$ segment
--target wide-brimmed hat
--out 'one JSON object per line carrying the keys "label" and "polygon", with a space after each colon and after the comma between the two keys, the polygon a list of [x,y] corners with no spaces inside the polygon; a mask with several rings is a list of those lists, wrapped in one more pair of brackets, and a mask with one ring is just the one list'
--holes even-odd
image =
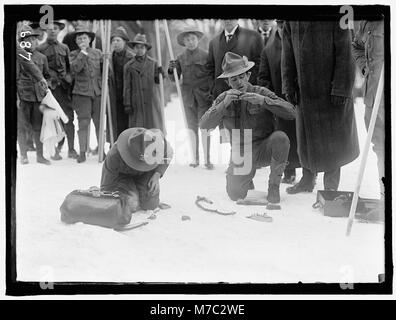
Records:
{"label": "wide-brimmed hat", "polygon": [[87,26],[83,25],[79,25],[74,29],[76,30],[72,33],[73,37],[74,42],[75,41],[77,36],[81,34],[86,34],[91,38],[91,42],[93,41],[95,37],[95,33],[89,30]]}
{"label": "wide-brimmed hat", "polygon": [[251,69],[255,64],[254,62],[248,60],[246,56],[241,57],[241,56],[235,53],[231,52],[226,52],[222,62],[222,67],[223,73],[219,76],[216,78],[227,78],[239,75],[240,74],[244,73]]}
{"label": "wide-brimmed hat", "polygon": [[152,170],[158,166],[159,164],[168,163],[172,157],[173,153],[173,150],[170,145],[166,140],[162,132],[158,129],[153,129],[149,130],[141,127],[135,127],[124,130],[119,136],[117,140],[117,148],[123,161],[130,167],[136,170],[145,172]]}
{"label": "wide-brimmed hat", "polygon": [[41,34],[37,31],[33,29],[30,25],[24,25],[19,29],[18,34],[18,40],[21,41],[29,37],[39,37]]}
{"label": "wide-brimmed hat", "polygon": [[130,39],[127,33],[127,32],[124,27],[120,26],[121,27],[116,28],[111,35],[110,40],[111,42],[114,37],[119,37],[128,42]]}
{"label": "wide-brimmed hat", "polygon": [[[34,29],[39,29],[44,30],[48,29],[48,27],[50,25],[46,25],[47,27],[47,28],[45,28],[41,27],[39,22],[31,22],[29,25]],[[58,25],[60,30],[63,30],[65,27],[65,23],[62,22],[58,20],[54,20],[53,23],[54,24]]]}
{"label": "wide-brimmed hat", "polygon": [[186,28],[186,29],[177,35],[177,41],[179,45],[184,46],[184,37],[189,34],[195,34],[197,37],[199,42],[203,36],[204,35],[203,32],[200,31],[196,29],[192,28]]}
{"label": "wide-brimmed hat", "polygon": [[137,44],[142,44],[146,46],[148,51],[149,50],[152,48],[151,44],[147,42],[146,35],[138,33],[134,38],[132,41],[128,42],[128,45],[132,48]]}

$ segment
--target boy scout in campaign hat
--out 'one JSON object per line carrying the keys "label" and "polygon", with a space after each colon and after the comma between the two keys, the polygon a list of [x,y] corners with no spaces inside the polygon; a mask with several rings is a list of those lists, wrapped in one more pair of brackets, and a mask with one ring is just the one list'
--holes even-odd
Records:
{"label": "boy scout in campaign hat", "polygon": [[78,133],[80,152],[76,162],[80,163],[86,161],[87,141],[88,129],[91,117],[94,123],[97,140],[99,140],[100,107],[101,99],[102,71],[102,52],[98,49],[89,47],[95,37],[94,33],[90,31],[83,25],[79,25],[73,34],[73,38],[79,47],[79,49],[75,50],[70,53],[70,62],[71,70],[74,80],[74,85],[72,93],[72,105],[77,114],[79,128]]}
{"label": "boy scout in campaign hat", "polygon": [[126,194],[128,198],[128,202],[131,212],[141,209],[146,210],[153,210],[160,206],[159,197],[159,180],[164,174],[168,167],[174,152],[171,147],[160,130],[148,130],[144,128],[131,128],[122,132],[108,153],[102,168],[101,189],[105,191],[118,191]]}
{"label": "boy scout in campaign hat", "polygon": [[[33,30],[30,26],[23,25],[18,32],[18,47],[17,72],[17,91],[20,102],[18,108],[18,140],[21,156],[21,164],[26,164],[29,162],[27,156],[28,147],[26,140],[27,133],[33,132],[33,136],[36,147],[37,162],[49,165],[50,161],[43,157],[43,145],[40,140],[40,136],[43,116],[39,108],[41,100],[45,97],[48,88],[46,80],[50,78],[48,63],[46,56],[37,51],[39,33]],[[25,66],[26,62],[33,62],[37,68],[28,68]]]}
{"label": "boy scout in campaign hat", "polygon": [[[199,126],[204,129],[214,129],[220,122],[224,123],[225,129],[233,131],[231,142],[231,159],[226,178],[226,189],[229,196],[232,200],[244,199],[249,189],[254,189],[253,179],[257,168],[269,166],[271,170],[269,175],[267,200],[271,203],[280,203],[279,187],[282,175],[287,163],[289,148],[289,139],[284,132],[275,130],[275,116],[286,119],[295,119],[295,110],[293,105],[277,96],[271,90],[258,86],[254,86],[248,82],[250,75],[249,71],[254,66],[254,62],[248,61],[248,59],[231,52],[227,52],[223,60],[222,67],[223,72],[218,78],[224,78],[231,88],[218,96],[211,107],[203,116]],[[234,129],[240,130],[236,135]],[[242,152],[242,160],[240,155]]]}
{"label": "boy scout in campaign hat", "polygon": [[[173,69],[176,69],[179,77],[183,75],[183,80],[181,86],[183,103],[187,120],[188,127],[191,132],[191,137],[192,149],[194,150],[193,161],[190,166],[196,168],[199,164],[199,138],[198,133],[199,125],[199,121],[202,116],[209,108],[212,102],[212,98],[210,94],[210,79],[206,65],[208,52],[198,47],[198,43],[202,38],[204,34],[199,30],[192,28],[187,28],[178,35],[177,40],[178,44],[186,48],[175,60],[171,60],[169,64],[168,73],[171,80],[175,82]],[[201,132],[201,138],[203,147],[205,162],[206,169],[213,169],[213,165],[210,161],[210,136],[206,130]]]}
{"label": "boy scout in campaign hat", "polygon": [[[64,126],[68,142],[68,157],[76,159],[78,155],[74,148],[75,129],[73,124],[74,116],[70,94],[72,79],[71,75],[69,58],[70,54],[69,48],[58,40],[58,35],[61,30],[65,28],[65,24],[59,21],[53,21],[45,30],[47,34],[46,41],[39,46],[37,50],[44,54],[48,58],[49,70],[51,77],[49,81],[49,86],[54,96],[67,116],[69,120]],[[64,137],[58,144],[57,148],[55,150],[55,155],[50,158],[53,160],[62,160],[60,153],[65,140]]]}

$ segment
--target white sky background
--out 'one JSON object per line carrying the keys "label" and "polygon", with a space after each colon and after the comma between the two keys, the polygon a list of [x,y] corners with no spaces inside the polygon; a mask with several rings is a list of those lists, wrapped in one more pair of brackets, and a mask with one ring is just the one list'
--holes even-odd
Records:
{"label": "white sky background", "polygon": [[[245,295],[206,295],[202,296],[190,295],[136,295],[102,296],[97,295],[91,296],[48,296],[26,297],[18,298],[5,296],[5,241],[3,240],[0,245],[0,258],[3,263],[0,267],[0,298],[3,299],[76,299],[129,299],[127,298],[147,300],[148,299],[183,299],[187,300],[196,299],[247,299],[251,300],[260,299],[296,299],[340,299],[375,299],[375,296],[356,296],[352,295],[340,296],[327,296],[323,295],[319,296],[282,296],[278,295],[274,296]],[[376,4],[391,5],[391,54],[394,50],[394,33],[392,30],[396,30],[395,20],[392,17],[396,17],[396,6],[392,4],[390,0],[378,0],[374,1],[370,0],[348,1],[321,1],[319,4],[317,0],[296,1],[284,0],[270,1],[266,0],[256,1],[249,0],[241,1],[234,0],[220,1],[213,0],[209,1],[200,1],[196,0],[182,1],[156,1],[144,0],[122,1],[118,0],[116,4],[222,4],[245,5],[249,4],[262,5],[350,5],[371,5]],[[5,205],[5,138],[0,139],[0,166],[1,170],[0,179],[0,213],[4,213],[0,219],[0,238],[5,240],[5,214],[6,210]],[[5,137],[4,126],[4,108],[10,106],[4,106],[4,94],[5,90],[4,81],[4,46],[0,45],[0,52],[1,57],[0,66],[0,96],[1,100],[0,107],[0,137]],[[109,4],[109,0],[97,0],[83,1],[63,0],[61,4]],[[48,0],[44,1],[37,0],[31,1],[20,0],[18,1],[4,1],[0,0],[0,4],[50,4]],[[0,10],[0,34],[2,40],[3,38],[4,11]],[[396,150],[394,131],[392,126],[392,160]],[[394,103],[396,91],[394,89],[391,94],[391,102]],[[381,299],[393,299],[393,296],[377,296]],[[394,73],[396,64],[392,62],[392,76]],[[392,176],[396,178],[396,173],[394,168],[392,168]],[[394,116],[392,113],[392,124],[394,121]],[[391,197],[394,198],[394,191]],[[392,225],[395,226],[394,220]]]}

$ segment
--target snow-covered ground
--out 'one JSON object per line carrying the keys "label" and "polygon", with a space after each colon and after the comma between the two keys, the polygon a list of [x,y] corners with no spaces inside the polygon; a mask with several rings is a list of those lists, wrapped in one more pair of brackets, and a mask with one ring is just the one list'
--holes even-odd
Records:
{"label": "snow-covered ground", "polygon": [[[46,166],[35,163],[35,153],[29,153],[31,164],[17,167],[16,211],[17,215],[17,280],[24,281],[161,282],[249,282],[260,283],[283,282],[377,282],[379,273],[384,273],[384,227],[380,224],[355,223],[350,237],[345,237],[347,219],[325,217],[311,207],[316,199],[316,190],[323,189],[322,174],[313,193],[289,195],[284,192],[287,185],[281,185],[281,211],[269,211],[262,207],[241,207],[229,200],[225,191],[225,172],[229,146],[219,145],[218,130],[213,132],[212,153],[216,168],[212,172],[201,167],[194,169],[187,166],[187,143],[179,130],[183,125],[181,110],[176,98],[166,107],[165,113],[168,124],[168,136],[175,150],[175,159],[161,182],[161,200],[171,205],[171,209],[158,212],[156,220],[147,220],[147,214],[141,211],[132,217],[132,221],[146,220],[149,224],[140,228],[121,233],[108,229],[84,224],[66,225],[61,222],[59,207],[68,193],[75,189],[81,189],[100,184],[101,167],[96,156],[90,156],[85,164],[77,164],[74,160],[68,159],[65,146],[62,155],[65,159]],[[361,196],[379,198],[379,191],[375,156],[371,150],[361,189]],[[194,202],[197,195],[206,196],[224,208],[238,212],[232,216],[222,216],[203,211],[196,207]],[[340,190],[352,191],[355,183],[361,158],[342,168]],[[363,121],[364,107],[360,99],[355,106],[361,149],[366,135]],[[254,181],[257,190],[266,191],[269,169],[265,168],[258,171]],[[250,214],[266,212],[274,218],[272,223],[260,222],[245,218]],[[96,146],[94,134],[91,134],[91,148]],[[181,215],[189,215],[192,220],[182,221]],[[302,173],[298,169],[298,179]]]}

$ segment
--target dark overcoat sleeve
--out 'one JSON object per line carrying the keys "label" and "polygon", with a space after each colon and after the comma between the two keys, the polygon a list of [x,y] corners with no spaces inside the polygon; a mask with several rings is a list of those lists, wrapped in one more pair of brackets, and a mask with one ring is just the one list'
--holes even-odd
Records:
{"label": "dark overcoat sleeve", "polygon": [[260,86],[266,87],[272,91],[274,90],[272,84],[271,79],[270,68],[268,58],[264,48],[261,54],[261,58],[258,76],[257,79],[257,84]]}
{"label": "dark overcoat sleeve", "polygon": [[292,94],[298,91],[296,84],[297,72],[295,59],[292,42],[291,33],[290,23],[286,21],[284,25],[283,31],[282,44],[281,65],[282,85],[282,94]]}

